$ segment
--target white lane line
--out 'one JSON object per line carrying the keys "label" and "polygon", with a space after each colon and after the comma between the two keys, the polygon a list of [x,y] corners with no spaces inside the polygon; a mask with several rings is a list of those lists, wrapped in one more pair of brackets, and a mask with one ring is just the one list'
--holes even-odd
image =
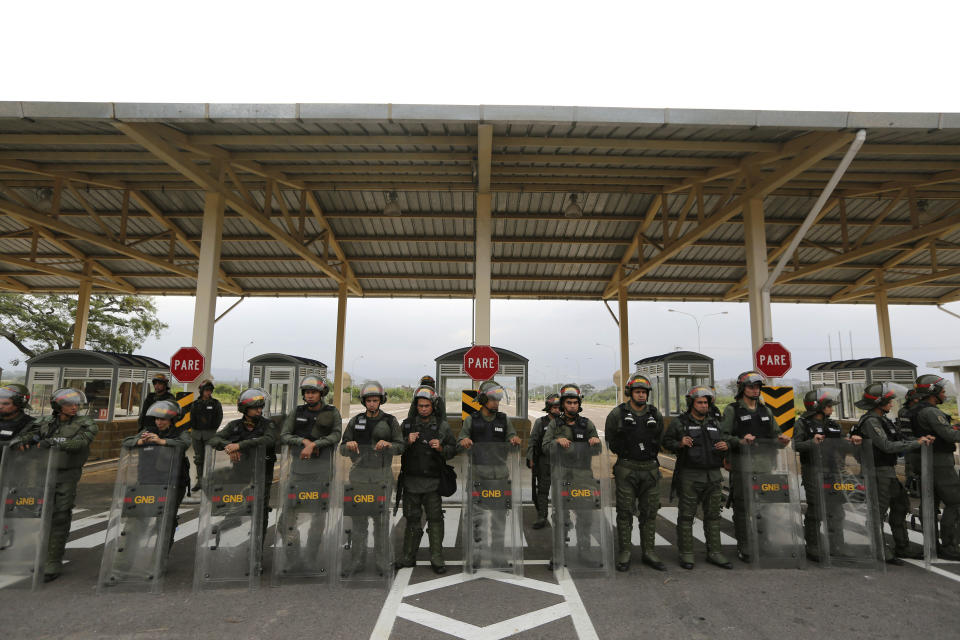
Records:
{"label": "white lane line", "polygon": [[574,582],[564,566],[555,571],[555,576],[563,591],[577,635],[580,640],[599,640],[598,635],[582,602]]}
{"label": "white lane line", "polygon": [[[106,540],[107,529],[102,530],[82,537],[69,542],[65,547],[69,549],[77,548],[86,549],[93,548],[105,544]],[[188,512],[191,509],[182,508],[178,511],[178,515]]]}
{"label": "white lane line", "polygon": [[402,568],[396,573],[393,584],[387,596],[370,637],[373,640],[389,640],[397,615],[398,608],[400,607],[413,570],[412,568]]}
{"label": "white lane line", "polygon": [[[678,507],[661,507],[658,513],[667,520],[676,526],[679,514]],[[695,538],[701,542],[706,542],[705,537],[705,533],[703,523],[699,518],[695,518],[693,525],[693,534]],[[736,540],[732,537],[725,533],[721,532],[720,536],[722,545],[736,545]]]}
{"label": "white lane line", "polygon": [[76,507],[72,509],[72,514],[75,515],[89,511],[88,510],[88,509]]}
{"label": "white lane line", "polygon": [[465,636],[470,640],[500,640],[568,616],[573,617],[568,603],[558,603],[558,604],[522,615],[484,627],[478,632]]}
{"label": "white lane line", "polygon": [[97,514],[72,521],[71,526],[71,533],[85,528],[104,523],[106,522],[109,516],[109,511],[105,511]]}
{"label": "white lane line", "polygon": [[403,618],[437,631],[465,640],[477,637],[486,637],[477,635],[483,632],[485,628],[476,626],[471,624],[406,604],[400,603],[395,616]]}
{"label": "white lane line", "polygon": [[[458,507],[446,507],[444,517],[444,534],[442,546],[446,548],[452,548],[456,546],[456,542],[459,532],[461,520],[461,515],[462,509]],[[423,543],[421,547],[425,546]]]}
{"label": "white lane line", "polygon": [[[941,569],[934,565],[932,565],[927,571],[950,579],[956,582],[960,582],[960,575]],[[904,559],[904,561],[921,569],[925,569],[924,563],[922,560]]]}

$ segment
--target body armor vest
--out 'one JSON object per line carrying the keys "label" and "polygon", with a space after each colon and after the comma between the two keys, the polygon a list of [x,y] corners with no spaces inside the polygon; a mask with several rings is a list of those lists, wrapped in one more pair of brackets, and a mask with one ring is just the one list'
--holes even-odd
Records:
{"label": "body armor vest", "polygon": [[687,447],[682,450],[684,464],[692,468],[703,469],[717,469],[722,466],[724,453],[714,448],[716,444],[722,441],[719,426],[712,413],[708,413],[703,422],[697,422],[688,411],[677,418],[684,427],[684,435],[690,436],[693,441],[693,447]]}

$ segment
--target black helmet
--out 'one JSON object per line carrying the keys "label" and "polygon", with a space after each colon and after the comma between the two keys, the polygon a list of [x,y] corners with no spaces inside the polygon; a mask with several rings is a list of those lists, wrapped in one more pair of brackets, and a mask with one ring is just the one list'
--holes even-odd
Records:
{"label": "black helmet", "polygon": [[387,402],[387,396],[383,387],[378,381],[369,381],[364,383],[361,389],[360,394],[361,401],[364,402],[367,397],[373,396],[377,396],[381,399],[381,404]]}
{"label": "black helmet", "polygon": [[742,398],[745,386],[756,384],[764,385],[766,381],[765,377],[759,372],[750,370],[740,374],[737,379],[737,388],[736,399]]}
{"label": "black helmet", "polygon": [[649,393],[652,389],[652,385],[649,379],[645,376],[638,373],[634,373],[629,377],[624,385],[624,391],[625,395],[630,396],[633,389],[638,388],[646,390]]}
{"label": "black helmet", "polygon": [[87,398],[83,392],[72,388],[63,388],[54,392],[50,399],[50,403],[54,413],[59,413],[64,405],[76,405],[80,407],[87,404]]}
{"label": "black helmet", "polygon": [[912,388],[907,390],[904,399],[904,404],[909,405],[913,402],[919,400],[916,390]]}
{"label": "black helmet", "polygon": [[256,408],[263,408],[266,414],[269,395],[261,389],[257,388],[248,388],[239,395],[237,402],[237,410],[243,415],[245,415],[246,410]]}
{"label": "black helmet", "polygon": [[317,376],[310,375],[303,378],[300,383],[301,397],[308,390],[318,391],[322,399],[328,392],[330,388],[323,379]]}
{"label": "black helmet", "polygon": [[560,397],[558,393],[554,393],[548,395],[545,399],[545,405],[543,411],[549,413],[550,409],[560,405]]}
{"label": "black helmet", "polygon": [[21,410],[28,408],[29,406],[31,395],[27,387],[17,383],[11,383],[0,387],[0,398],[6,398],[10,399],[14,406]]}
{"label": "black helmet", "polygon": [[483,407],[489,400],[506,401],[508,397],[506,389],[496,382],[491,379],[480,384],[476,400]]}
{"label": "black helmet", "polygon": [[209,379],[205,379],[201,381],[198,390],[201,394],[205,390],[209,389],[212,393],[215,389],[213,381]]}
{"label": "black helmet", "polygon": [[165,388],[169,389],[170,385],[169,378],[165,374],[161,373],[156,373],[150,382],[154,384],[159,383],[164,384]]}
{"label": "black helmet", "polygon": [[865,410],[870,410],[884,405],[895,398],[899,395],[905,394],[906,388],[898,384],[887,382],[868,384],[862,393],[862,398],[855,403],[855,407]]}
{"label": "black helmet", "polygon": [[413,396],[414,404],[420,398],[424,398],[429,400],[434,410],[436,411],[439,400],[439,395],[432,386],[421,384],[414,392]]}
{"label": "black helmet", "polygon": [[431,375],[425,375],[421,377],[419,382],[419,386],[428,386],[436,390],[436,381]]}
{"label": "black helmet", "polygon": [[944,378],[935,374],[925,374],[917,377],[914,387],[916,397],[921,400],[931,395],[936,396],[942,391],[947,390],[949,392],[952,388],[952,384]]}
{"label": "black helmet", "polygon": [[687,411],[691,410],[696,399],[702,397],[707,397],[709,405],[713,405],[716,395],[715,389],[708,386],[699,385],[690,388],[685,397],[686,399]]}
{"label": "black helmet", "polygon": [[810,417],[818,413],[822,413],[824,408],[835,405],[838,401],[840,394],[840,390],[833,387],[821,387],[807,392],[804,396],[803,401],[806,410],[802,417]]}
{"label": "black helmet", "polygon": [[561,386],[559,395],[561,403],[566,399],[570,398],[578,400],[578,412],[582,412],[583,395],[580,388],[576,384],[571,383]]}
{"label": "black helmet", "polygon": [[175,421],[180,417],[180,407],[177,403],[167,400],[163,400],[154,403],[150,406],[144,416]]}

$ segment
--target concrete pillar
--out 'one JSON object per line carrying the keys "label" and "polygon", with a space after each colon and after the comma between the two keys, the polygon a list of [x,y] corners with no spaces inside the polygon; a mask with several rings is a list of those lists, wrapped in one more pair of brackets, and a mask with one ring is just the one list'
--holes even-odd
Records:
{"label": "concrete pillar", "polygon": [[769,274],[764,224],[763,199],[750,199],[745,204],[743,211],[747,274],[747,284],[750,320],[752,351],[756,352],[766,339],[772,339],[772,331],[770,331],[770,297],[763,295],[762,290]]}
{"label": "concrete pillar", "polygon": [[881,289],[883,282],[883,273],[878,271],[875,275],[876,285],[878,289],[875,295],[875,303],[879,337],[880,351],[880,355],[886,357],[893,357],[892,339],[888,303],[888,298],[886,290]]}
{"label": "concrete pillar", "polygon": [[333,386],[335,390],[335,398],[334,403],[340,413],[345,417],[349,409],[349,391],[345,389],[344,352],[346,316],[348,296],[347,282],[341,282],[339,287],[338,298],[335,353]]}
{"label": "concrete pillar", "polygon": [[629,354],[629,335],[628,312],[628,301],[627,290],[625,286],[619,286],[618,291],[619,336],[620,356],[621,388],[617,391],[618,395],[623,393],[623,385],[632,372]]}
{"label": "concrete pillar", "polygon": [[474,344],[485,345],[490,345],[490,326],[491,274],[492,242],[491,194],[478,192],[475,229],[475,264],[474,271],[475,283],[474,306]]}
{"label": "concrete pillar", "polygon": [[87,334],[92,286],[92,281],[90,278],[92,265],[90,261],[85,261],[83,272],[86,278],[81,282],[78,293],[78,303],[75,320],[74,334],[72,344],[72,348],[77,349],[85,349],[85,345]]}
{"label": "concrete pillar", "polygon": [[207,378],[212,378],[211,371],[213,354],[212,349],[217,298],[222,240],[223,218],[225,202],[224,196],[218,192],[206,192],[205,197],[197,278],[192,345],[203,353],[205,360],[205,369],[198,381]]}

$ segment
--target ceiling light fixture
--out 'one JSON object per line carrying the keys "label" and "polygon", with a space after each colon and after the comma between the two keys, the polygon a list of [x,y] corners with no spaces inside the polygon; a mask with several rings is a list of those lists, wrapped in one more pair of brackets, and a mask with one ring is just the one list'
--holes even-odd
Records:
{"label": "ceiling light fixture", "polygon": [[396,191],[387,192],[386,199],[387,201],[382,213],[387,216],[400,216],[402,212],[400,205],[398,203],[398,197]]}
{"label": "ceiling light fixture", "polygon": [[583,210],[577,201],[577,194],[571,193],[569,196],[569,203],[564,208],[563,213],[566,218],[581,218],[583,215]]}

